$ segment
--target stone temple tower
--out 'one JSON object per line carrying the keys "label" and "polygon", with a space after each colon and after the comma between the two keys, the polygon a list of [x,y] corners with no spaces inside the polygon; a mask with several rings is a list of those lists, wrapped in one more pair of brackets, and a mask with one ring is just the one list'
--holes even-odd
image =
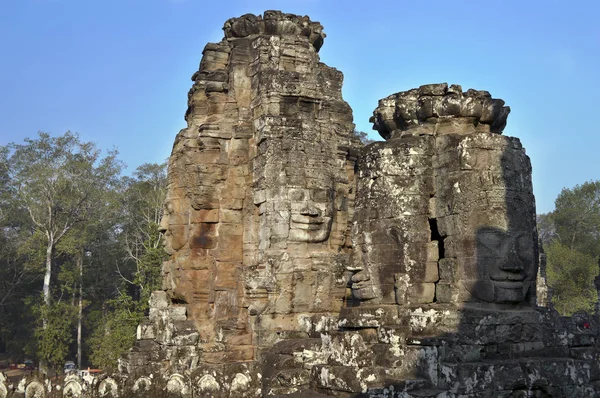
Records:
{"label": "stone temple tower", "polygon": [[355,269],[359,271],[352,277],[354,294],[363,303],[389,304],[460,303],[476,302],[506,304],[535,303],[535,283],[538,266],[537,237],[530,162],[518,139],[501,135],[510,110],[502,100],[492,98],[488,92],[472,90],[464,92],[459,85],[436,84],[399,93],[381,100],[373,115],[374,126],[387,141],[370,146],[360,162],[358,193],[353,237],[355,241]]}
{"label": "stone temple tower", "polygon": [[206,45],[188,97],[187,126],[177,134],[169,164],[169,188],[161,227],[170,257],[163,265],[163,289],[152,294],[149,319],[139,326],[136,345],[120,366],[121,373],[101,382],[102,390],[141,396],[220,397],[256,397],[302,393],[306,396],[383,397],[600,396],[600,371],[596,321],[561,318],[551,309],[536,306],[536,281],[539,259],[530,161],[518,139],[502,135],[510,109],[487,92],[445,84],[429,84],[381,98],[371,120],[385,141],[363,146],[356,140],[351,109],[341,96],[342,73],[320,62],[318,53],[325,38],[322,25],[305,17],[269,10],[260,16],[246,15],[226,21],[223,41]]}
{"label": "stone temple tower", "polygon": [[141,326],[138,337],[143,341],[159,341],[160,360],[148,361],[145,353],[133,354],[128,365],[130,373],[144,373],[150,368],[183,370],[239,368],[248,374],[265,350],[284,337],[313,337],[337,325],[337,319],[346,294],[347,282],[344,278],[351,253],[350,225],[353,214],[355,161],[360,143],[353,133],[352,111],[341,95],[342,73],[320,62],[318,54],[325,36],[319,23],[304,17],[268,10],[263,16],[245,15],[225,22],[223,41],[205,46],[199,69],[192,77],[194,83],[188,95],[187,126],[177,135],[169,163],[168,195],[161,224],[170,258],[163,266],[164,290],[152,295],[150,321]]}

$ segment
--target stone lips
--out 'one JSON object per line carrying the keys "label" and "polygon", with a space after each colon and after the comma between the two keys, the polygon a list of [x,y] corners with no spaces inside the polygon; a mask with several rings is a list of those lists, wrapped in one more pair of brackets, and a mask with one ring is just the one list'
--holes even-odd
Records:
{"label": "stone lips", "polygon": [[493,99],[488,91],[470,89],[463,93],[461,86],[442,83],[425,85],[417,88],[391,95],[381,100],[370,121],[374,123],[373,129],[378,131],[384,139],[391,138],[396,132],[417,131],[422,134],[427,131],[431,134],[439,133],[443,134],[446,126],[455,131],[456,124],[471,127],[463,129],[463,133],[483,132],[502,133],[510,110],[501,99]]}

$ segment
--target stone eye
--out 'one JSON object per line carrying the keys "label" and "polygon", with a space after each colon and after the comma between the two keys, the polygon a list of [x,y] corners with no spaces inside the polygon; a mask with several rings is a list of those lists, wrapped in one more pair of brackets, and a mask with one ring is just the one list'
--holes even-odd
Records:
{"label": "stone eye", "polygon": [[491,251],[495,251],[499,249],[501,245],[503,240],[503,236],[501,234],[492,232],[483,233],[479,234],[478,242],[485,248]]}

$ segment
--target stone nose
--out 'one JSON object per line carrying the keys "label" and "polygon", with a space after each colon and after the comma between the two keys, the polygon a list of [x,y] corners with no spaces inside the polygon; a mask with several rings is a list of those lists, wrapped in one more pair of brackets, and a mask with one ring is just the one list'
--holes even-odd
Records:
{"label": "stone nose", "polygon": [[510,249],[504,261],[500,264],[500,269],[507,272],[519,273],[524,270],[524,264],[517,252],[516,246],[513,244]]}
{"label": "stone nose", "polygon": [[160,222],[158,228],[158,232],[165,234],[168,228],[168,217],[165,215],[163,215],[160,220]]}

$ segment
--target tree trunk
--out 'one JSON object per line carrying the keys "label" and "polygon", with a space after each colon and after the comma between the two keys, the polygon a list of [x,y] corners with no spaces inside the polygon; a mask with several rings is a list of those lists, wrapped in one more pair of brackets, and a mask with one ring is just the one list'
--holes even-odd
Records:
{"label": "tree trunk", "polygon": [[81,251],[78,256],[79,274],[80,278],[79,285],[79,303],[78,316],[77,339],[77,361],[78,369],[81,369],[82,365],[82,319],[83,287],[82,289],[83,281],[83,251]]}
{"label": "tree trunk", "polygon": [[[46,267],[43,284],[43,292],[44,304],[47,310],[48,306],[49,307],[51,299],[50,294],[50,287],[52,267],[52,256],[54,243],[51,235],[48,241],[48,245],[46,251]],[[42,374],[48,374],[48,365],[46,359],[40,359],[39,365],[39,369]],[[46,330],[48,324],[48,320],[45,315],[42,318],[43,329]]]}
{"label": "tree trunk", "polygon": [[[52,267],[52,257],[53,247],[54,243],[52,238],[49,238],[48,245],[46,251],[46,267],[43,284],[43,292],[44,302],[46,306],[50,305],[50,286]],[[45,329],[47,320],[45,318],[43,321]]]}

